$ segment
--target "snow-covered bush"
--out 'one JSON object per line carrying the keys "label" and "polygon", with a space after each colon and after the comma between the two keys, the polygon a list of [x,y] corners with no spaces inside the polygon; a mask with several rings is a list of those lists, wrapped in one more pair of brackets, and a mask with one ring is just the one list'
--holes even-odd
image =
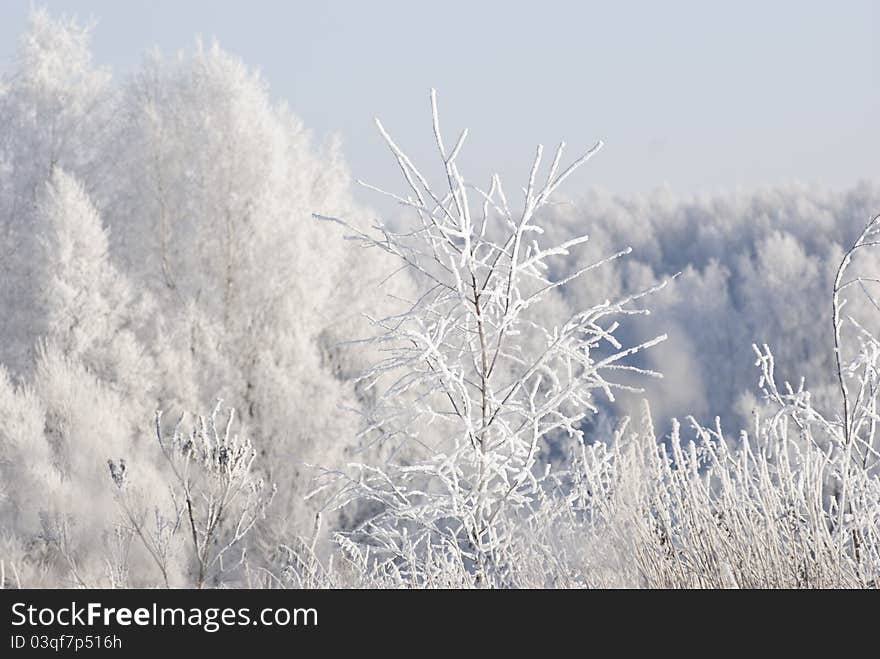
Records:
{"label": "snow-covered bush", "polygon": [[[236,570],[246,562],[245,538],[265,515],[275,493],[255,472],[254,465],[257,453],[249,439],[233,433],[234,412],[230,409],[223,424],[220,416],[221,406],[219,401],[209,418],[200,418],[189,433],[181,431],[183,416],[169,434],[163,430],[160,413],[156,418],[157,447],[167,462],[166,475],[168,486],[166,507],[155,506],[155,498],[131,486],[128,463],[124,459],[108,460],[110,477],[117,489],[116,498],[125,516],[119,527],[122,535],[139,543],[147,552],[161,575],[161,580],[165,587],[176,585],[174,578],[184,578],[183,585],[199,588],[234,583]],[[190,576],[171,573],[183,554],[193,566]]]}

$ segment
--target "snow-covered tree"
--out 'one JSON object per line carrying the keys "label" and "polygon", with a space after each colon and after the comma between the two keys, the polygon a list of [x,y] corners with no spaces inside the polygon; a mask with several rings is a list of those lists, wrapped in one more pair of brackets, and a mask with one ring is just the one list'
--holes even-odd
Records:
{"label": "snow-covered tree", "polygon": [[394,255],[421,285],[408,310],[376,321],[375,342],[383,347],[384,357],[362,373],[361,380],[382,390],[375,402],[364,410],[363,437],[412,452],[409,462],[393,461],[382,467],[360,464],[350,473],[328,472],[329,487],[336,488],[330,504],[340,506],[363,499],[379,506],[379,512],[365,521],[353,538],[379,550],[379,559],[403,562],[397,567],[411,574],[434,555],[464,556],[483,583],[504,584],[513,565],[509,551],[516,523],[539,499],[546,471],[539,461],[549,442],[563,435],[582,442],[584,420],[595,413],[598,396],[613,401],[616,389],[632,389],[616,377],[622,372],[658,375],[629,365],[626,359],[663,340],[664,335],[626,348],[614,336],[625,317],[646,313],[636,303],[650,291],[572,311],[560,319],[548,294],[627,253],[627,249],[574,272],[551,274],[550,263],[586,242],[588,236],[577,236],[556,244],[542,240],[541,215],[560,185],[599,150],[601,142],[563,168],[564,143],[558,147],[546,172],[539,175],[543,148],[538,147],[520,206],[511,205],[497,174],[485,189],[467,184],[456,163],[468,133],[464,131],[452,146],[446,144],[440,128],[435,93],[431,93],[434,133],[447,187],[439,193],[377,120],[377,124],[409,187],[404,194],[387,193],[412,213],[412,225],[393,229],[379,222],[373,235],[346,225],[362,243]]}
{"label": "snow-covered tree", "polygon": [[105,382],[112,383],[141,405],[148,404],[156,376],[151,359],[139,343],[136,331],[144,322],[148,313],[148,302],[137,298],[127,279],[110,261],[107,232],[81,184],[56,167],[38,200],[35,227],[39,232],[39,250],[35,265],[34,282],[39,288],[36,309],[41,316],[35,334],[61,351],[64,355],[79,360]]}
{"label": "snow-covered tree", "polygon": [[0,333],[4,338],[0,347],[0,360],[16,372],[24,370],[32,363],[34,342],[30,300],[34,299],[33,261],[37,248],[34,227],[36,205],[44,184],[57,166],[96,183],[104,178],[114,161],[102,147],[112,118],[112,98],[108,73],[93,66],[89,49],[89,30],[72,21],[55,21],[43,10],[32,12],[29,28],[21,41],[13,69],[5,75],[0,86],[0,235],[2,242],[0,256],[0,305],[5,311],[0,317]]}
{"label": "snow-covered tree", "polygon": [[[310,134],[285,106],[271,102],[266,82],[216,45],[199,46],[191,56],[167,60],[154,54],[125,89],[118,143],[124,163],[107,207],[112,247],[135,282],[152,293],[162,311],[159,334],[162,406],[167,408],[204,409],[219,395],[239,411],[242,423],[263,455],[268,478],[279,485],[277,521],[311,523],[302,501],[306,464],[344,453],[354,442],[328,439],[354,437],[354,420],[337,410],[357,404],[355,390],[342,377],[361,358],[333,346],[361,321],[358,313],[374,304],[387,307],[377,286],[384,274],[375,256],[333,240],[333,229],[310,221],[316,207],[359,216],[348,191],[349,179],[336,143],[315,149]],[[389,285],[403,291],[407,282],[398,280]]]}

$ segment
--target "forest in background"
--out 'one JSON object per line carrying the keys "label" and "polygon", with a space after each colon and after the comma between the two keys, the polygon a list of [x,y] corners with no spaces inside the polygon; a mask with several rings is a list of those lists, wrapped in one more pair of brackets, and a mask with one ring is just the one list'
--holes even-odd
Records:
{"label": "forest in background", "polygon": [[[447,144],[439,170],[449,181],[448,194],[416,201],[427,189],[392,138],[389,166],[402,169],[401,211],[382,225],[352,198],[353,181],[338,143],[317,144],[290,108],[271,102],[266,81],[217,45],[197,45],[186,55],[148,54],[139,72],[121,81],[91,61],[88,28],[36,11],[0,84],[0,552],[4,586],[292,586],[877,585],[880,512],[874,442],[874,299],[868,291],[880,255],[861,249],[845,318],[858,325],[845,350],[836,353],[832,295],[841,262],[880,207],[880,184],[869,180],[842,191],[797,185],[686,199],[664,190],[631,197],[564,187],[550,203],[555,162],[543,192],[519,200],[516,182],[502,199],[494,181],[474,193],[472,222],[454,160],[462,143]],[[491,316],[499,349],[480,365],[469,335]],[[567,328],[583,337],[535,370],[515,370],[565,339]],[[541,240],[511,256],[503,233],[511,226],[510,246],[531,230]],[[620,395],[609,395],[605,350],[613,352]],[[841,413],[841,370],[853,381],[852,405]],[[509,411],[535,432],[527,442],[516,423],[489,426]],[[420,240],[435,250],[430,267],[418,262]],[[546,244],[563,245],[584,233],[590,239],[542,256]],[[446,428],[444,398],[462,425]],[[458,269],[475,279],[468,295]],[[461,295],[435,299],[437,286]],[[602,310],[581,327],[584,310]],[[633,252],[591,268],[630,246]],[[429,223],[412,230],[413,212]],[[418,346],[418,363],[401,345]],[[693,415],[690,429],[672,421]]]}

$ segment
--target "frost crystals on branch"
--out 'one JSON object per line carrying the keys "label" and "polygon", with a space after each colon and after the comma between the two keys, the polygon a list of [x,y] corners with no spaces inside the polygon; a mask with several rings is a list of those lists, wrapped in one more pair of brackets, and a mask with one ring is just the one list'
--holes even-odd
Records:
{"label": "frost crystals on branch", "polygon": [[538,494],[547,471],[535,466],[545,442],[566,436],[580,440],[585,417],[598,411],[596,394],[614,402],[615,389],[636,390],[614,377],[624,371],[659,377],[657,373],[626,364],[628,358],[665,339],[664,335],[634,346],[625,346],[614,336],[622,316],[649,313],[634,304],[665,284],[616,301],[607,301],[569,316],[554,317],[557,289],[630,252],[629,248],[575,272],[555,274],[553,260],[588,241],[583,235],[558,244],[543,244],[540,215],[559,186],[601,149],[601,141],[563,168],[564,143],[557,148],[547,171],[542,172],[543,148],[537,148],[520,207],[511,206],[497,173],[484,189],[466,182],[456,162],[467,137],[465,130],[449,149],[441,132],[435,92],[431,92],[433,128],[444,180],[444,191],[437,191],[377,120],[377,126],[400,169],[408,189],[401,195],[362,185],[387,195],[411,211],[412,226],[394,228],[379,222],[372,236],[337,218],[315,217],[344,224],[365,247],[376,247],[397,257],[419,283],[419,294],[400,315],[373,320],[379,333],[370,339],[385,356],[360,376],[361,385],[381,392],[364,415],[363,440],[391,442],[399,463],[376,468],[361,464],[351,465],[353,474],[325,473],[316,493],[334,487],[330,505],[341,506],[356,500],[370,500],[382,510],[359,528],[392,559],[405,564],[424,554],[463,553],[480,574],[503,569],[505,544],[510,540],[516,517],[525,513]]}

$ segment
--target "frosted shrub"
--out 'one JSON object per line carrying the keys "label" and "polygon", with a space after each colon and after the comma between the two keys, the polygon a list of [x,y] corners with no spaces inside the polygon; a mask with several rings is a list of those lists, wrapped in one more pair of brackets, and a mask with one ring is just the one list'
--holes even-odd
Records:
{"label": "frosted shrub", "polygon": [[[220,418],[220,402],[209,417],[200,418],[189,433],[181,432],[183,416],[169,435],[163,432],[160,413],[156,418],[156,436],[159,448],[167,463],[168,469],[170,506],[151,510],[142,503],[154,500],[137,491],[133,497],[127,487],[127,463],[122,459],[108,461],[110,476],[118,491],[117,500],[124,515],[124,530],[137,538],[153,560],[166,587],[170,585],[170,567],[176,542],[187,546],[185,552],[195,566],[189,585],[200,588],[208,584],[216,586],[234,579],[227,571],[245,562],[246,552],[243,540],[265,514],[275,494],[275,488],[267,486],[253,471],[256,452],[250,440],[233,433],[234,412],[230,410],[223,424]],[[238,553],[230,560],[233,551]]]}
{"label": "frosted shrub", "polygon": [[694,424],[695,440],[685,440],[676,424],[667,442],[658,444],[648,420],[636,431],[620,435],[610,447],[603,444],[586,447],[572,474],[574,486],[569,496],[574,510],[587,522],[581,529],[589,550],[579,551],[569,525],[564,527],[569,545],[564,548],[571,560],[561,563],[585,585],[676,588],[683,587],[815,588],[820,587],[876,587],[878,560],[878,509],[880,489],[877,479],[862,471],[850,477],[848,491],[859,503],[859,514],[845,516],[843,525],[838,523],[838,507],[828,482],[845,470],[845,463],[811,442],[801,443],[791,411],[776,407],[769,420],[760,422],[753,437],[744,433],[733,447],[719,428],[707,429]]}

